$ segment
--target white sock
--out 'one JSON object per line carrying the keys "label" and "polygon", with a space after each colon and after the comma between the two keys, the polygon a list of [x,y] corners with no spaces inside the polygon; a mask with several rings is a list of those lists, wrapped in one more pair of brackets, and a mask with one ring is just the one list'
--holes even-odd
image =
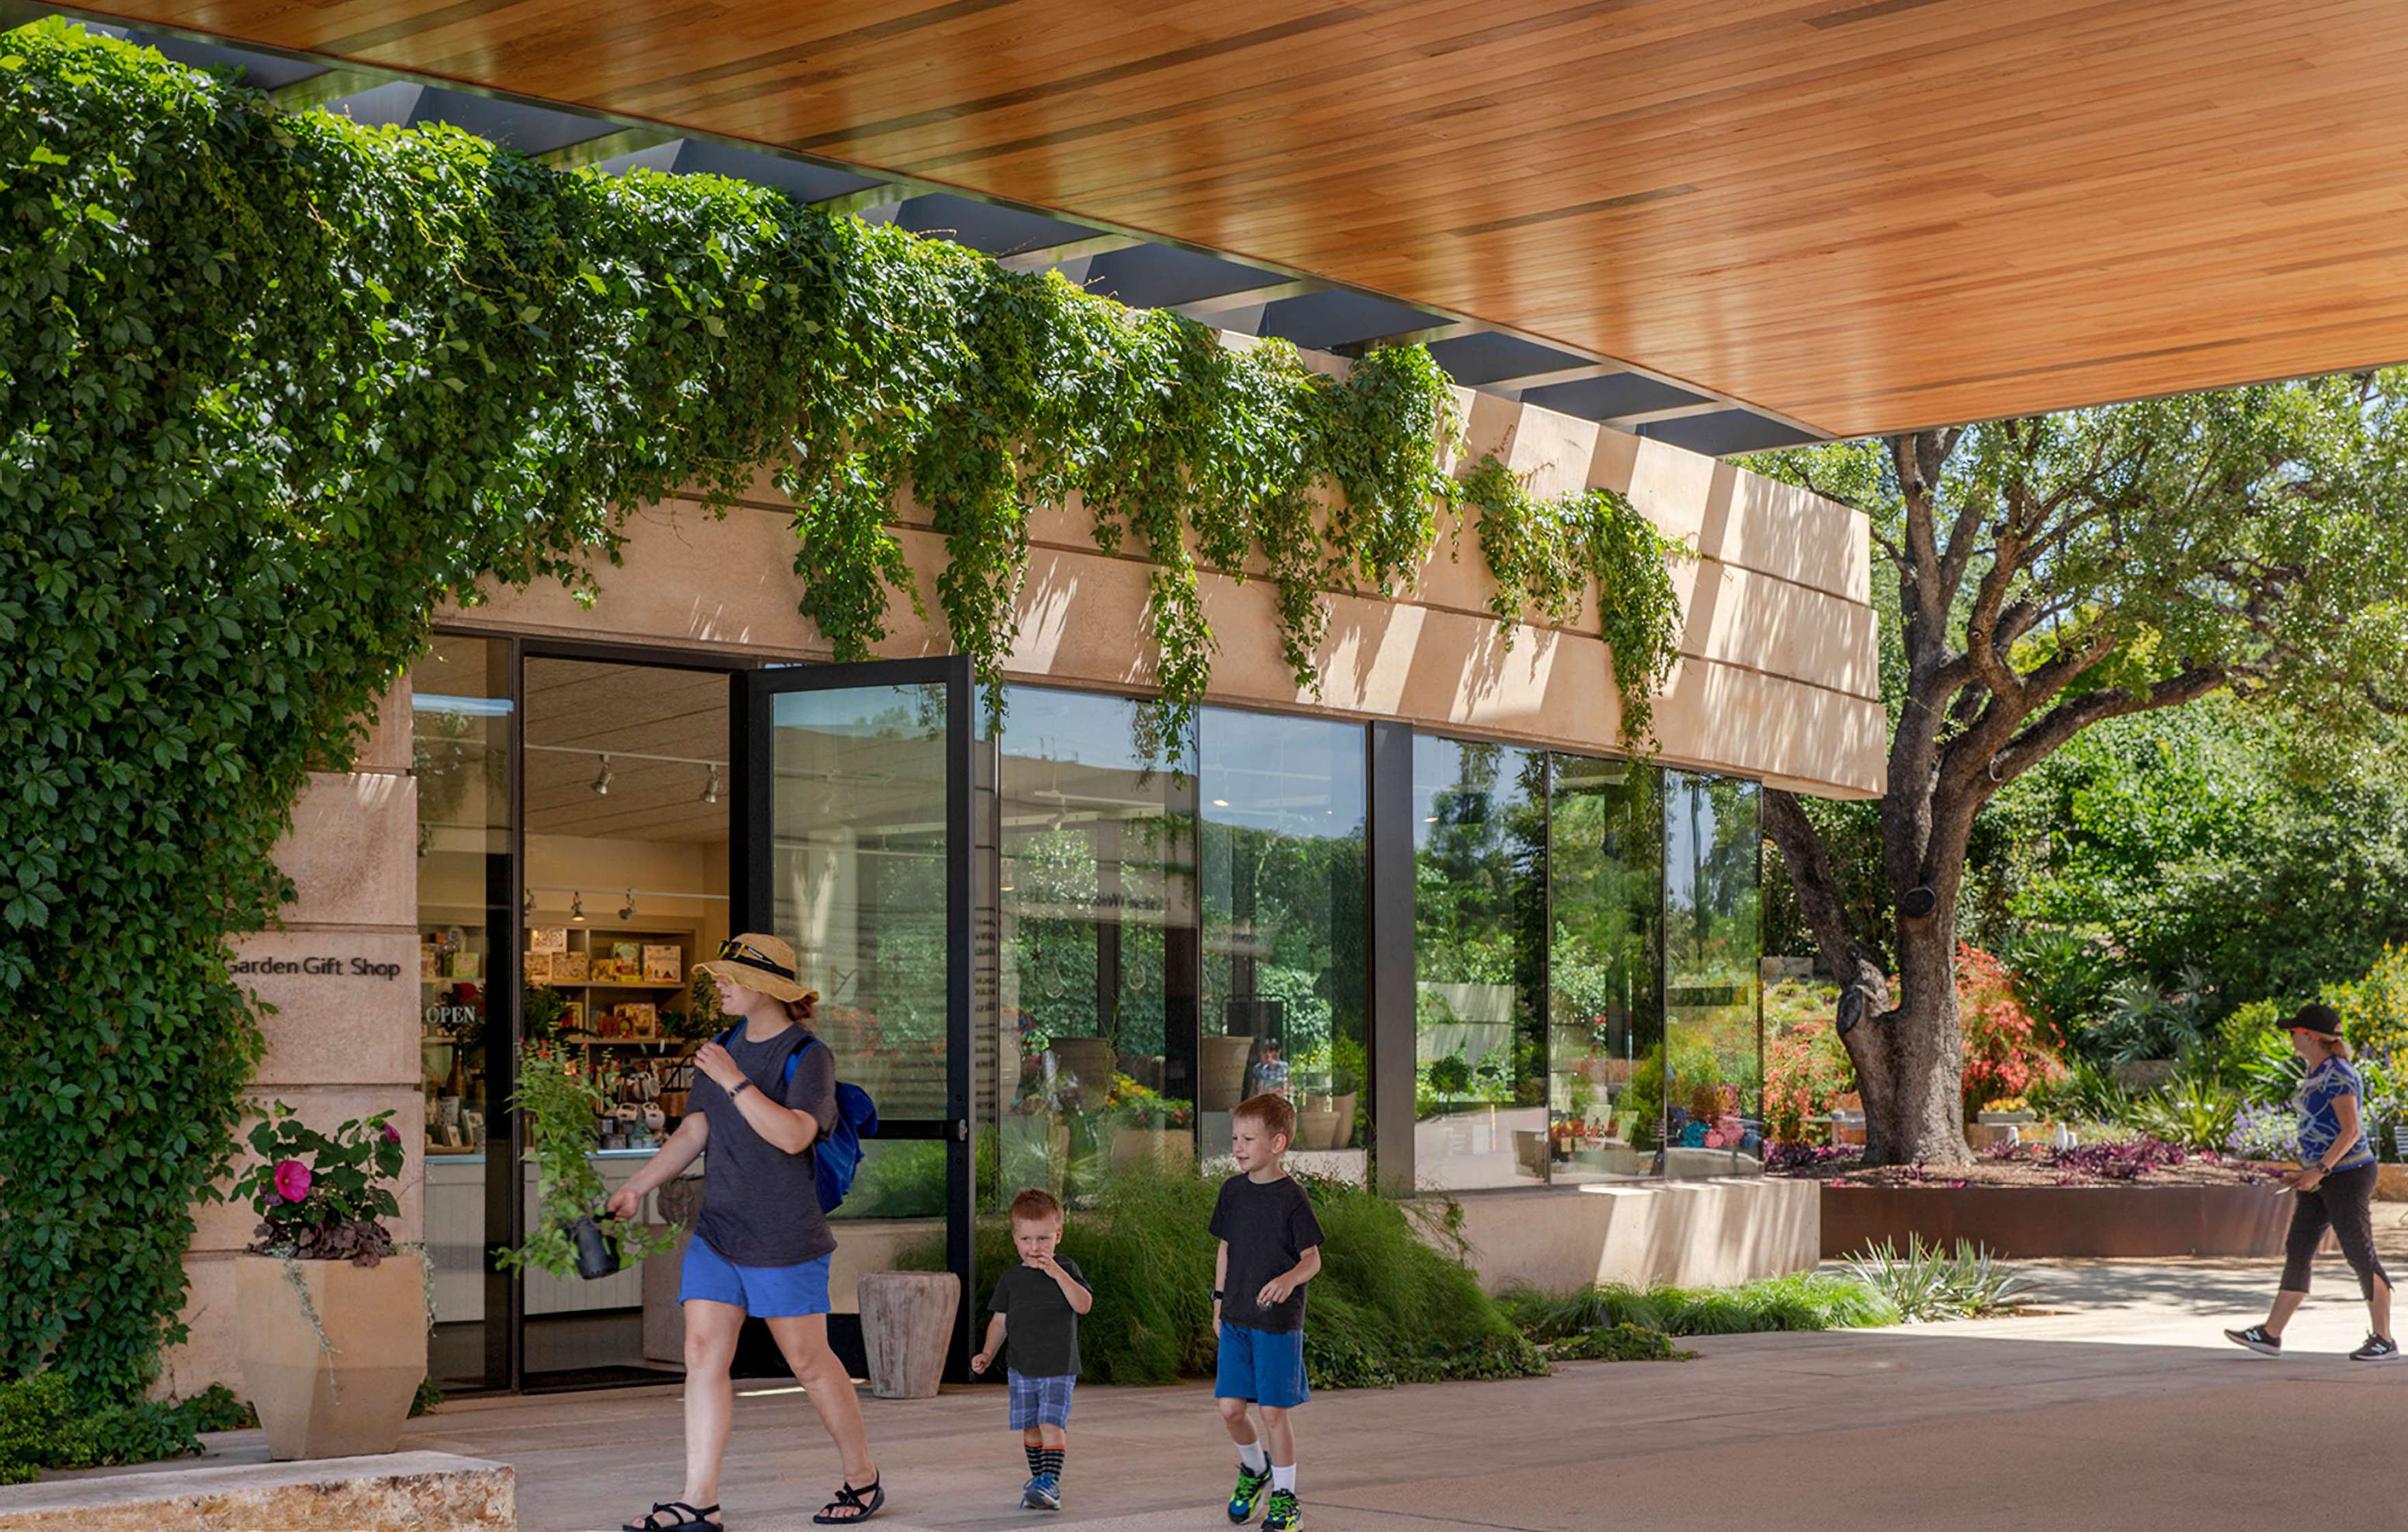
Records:
{"label": "white sock", "polygon": [[1246,1443],[1239,1446],[1238,1451],[1242,1466],[1251,1473],[1259,1475],[1266,1471],[1268,1465],[1266,1453],[1258,1441]]}
{"label": "white sock", "polygon": [[1297,1466],[1292,1464],[1287,1466],[1273,1465],[1270,1469],[1273,1490],[1295,1494],[1297,1476]]}

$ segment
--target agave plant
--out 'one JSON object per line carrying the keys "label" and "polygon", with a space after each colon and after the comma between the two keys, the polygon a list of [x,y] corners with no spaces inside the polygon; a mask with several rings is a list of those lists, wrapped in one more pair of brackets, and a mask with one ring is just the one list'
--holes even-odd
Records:
{"label": "agave plant", "polygon": [[1912,1234],[1902,1254],[1886,1238],[1849,1264],[1852,1275],[1893,1305],[1903,1319],[1910,1323],[1987,1317],[2015,1309],[2037,1288],[2037,1283],[1971,1242],[1959,1239],[1952,1252],[1944,1252],[1937,1242],[1928,1246]]}
{"label": "agave plant", "polygon": [[2166,1142],[2200,1149],[2221,1149],[2229,1138],[2243,1103],[2239,1094],[2202,1076],[2179,1077],[2166,1091],[2136,1099],[2122,1118],[2128,1124]]}

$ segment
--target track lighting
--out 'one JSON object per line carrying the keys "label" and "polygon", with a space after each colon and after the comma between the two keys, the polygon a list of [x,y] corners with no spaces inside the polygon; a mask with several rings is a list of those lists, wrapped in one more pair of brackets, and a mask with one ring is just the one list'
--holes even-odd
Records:
{"label": "track lighting", "polygon": [[523,918],[531,919],[535,909],[535,903],[532,888],[528,887],[523,892]]}
{"label": "track lighting", "polygon": [[585,923],[586,920],[581,904],[581,890],[574,894],[569,920],[571,923]]}
{"label": "track lighting", "polygon": [[592,791],[597,795],[608,795],[614,775],[609,753],[602,753],[599,758],[601,764],[599,772],[592,786]]}
{"label": "track lighting", "polygon": [[700,799],[701,803],[716,805],[719,798],[719,766],[713,762],[709,768],[706,785]]}
{"label": "track lighting", "polygon": [[635,896],[631,888],[626,891],[625,901],[619,912],[619,918],[623,923],[631,920],[635,912]]}

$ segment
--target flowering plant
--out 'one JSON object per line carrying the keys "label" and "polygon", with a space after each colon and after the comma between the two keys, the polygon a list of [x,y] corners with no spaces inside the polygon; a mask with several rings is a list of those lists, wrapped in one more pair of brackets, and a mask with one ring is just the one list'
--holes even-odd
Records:
{"label": "flowering plant", "polygon": [[1129,1126],[1142,1128],[1182,1128],[1189,1125],[1192,1103],[1165,1096],[1124,1073],[1114,1074],[1106,1105],[1106,1112]]}
{"label": "flowering plant", "polygon": [[1962,1082],[1967,1098],[1977,1101],[1992,1095],[2018,1096],[2034,1084],[2052,1083],[2065,1077],[2065,1067],[2042,1038],[2034,1021],[2015,996],[2009,972],[1997,957],[1960,941],[1956,982],[1964,1053]]}
{"label": "flowering plant", "polygon": [[2286,1107],[2272,1105],[2244,1108],[2237,1115],[2225,1145],[2241,1158],[2261,1161],[2291,1160],[2299,1157],[2297,1117]]}
{"label": "flowering plant", "polygon": [[290,1105],[279,1101],[251,1132],[248,1142],[259,1160],[236,1182],[233,1195],[249,1197],[261,1218],[251,1248],[254,1253],[308,1259],[340,1259],[372,1267],[394,1247],[393,1236],[380,1220],[398,1216],[397,1201],[387,1183],[401,1172],[404,1157],[400,1133],[390,1124],[391,1111],[344,1123],[330,1135],[307,1126]]}

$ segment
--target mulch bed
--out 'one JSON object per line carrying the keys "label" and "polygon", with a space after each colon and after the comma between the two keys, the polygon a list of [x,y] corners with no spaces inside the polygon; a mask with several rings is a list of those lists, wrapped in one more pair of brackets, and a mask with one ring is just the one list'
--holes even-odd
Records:
{"label": "mulch bed", "polygon": [[2062,1152],[2023,1145],[2011,1156],[1995,1150],[1979,1153],[1972,1164],[1957,1167],[1866,1167],[1855,1156],[1822,1158],[1813,1163],[1784,1166],[1772,1173],[1830,1184],[1873,1186],[2000,1186],[2003,1187],[2240,1185],[2272,1181],[2275,1173],[2252,1163],[2206,1153],[2186,1152],[2160,1145],[2142,1149],[2125,1144],[2100,1144]]}

